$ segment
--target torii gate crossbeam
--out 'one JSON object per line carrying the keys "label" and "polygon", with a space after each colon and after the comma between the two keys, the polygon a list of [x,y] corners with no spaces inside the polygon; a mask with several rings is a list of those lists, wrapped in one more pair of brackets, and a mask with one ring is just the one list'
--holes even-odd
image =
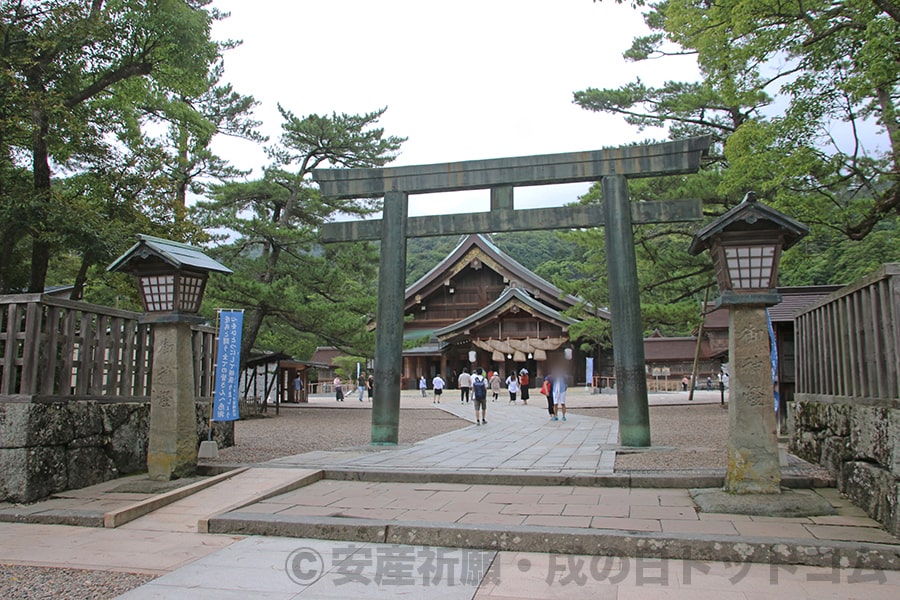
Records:
{"label": "torii gate crossbeam", "polygon": [[[313,175],[325,197],[348,198],[384,196],[383,220],[325,224],[320,230],[324,242],[381,239],[381,248],[376,329],[375,395],[372,420],[372,444],[391,445],[398,442],[407,238],[420,236],[605,226],[617,396],[619,411],[619,440],[623,446],[641,447],[650,445],[649,413],[635,251],[632,224],[700,220],[700,201],[630,203],[626,178],[696,173],[711,141],[709,136],[678,141],[584,152],[376,169],[315,169]],[[603,201],[600,207],[567,207],[531,210],[514,210],[513,187],[601,180]],[[491,189],[491,212],[408,219],[408,195],[463,190]]]}

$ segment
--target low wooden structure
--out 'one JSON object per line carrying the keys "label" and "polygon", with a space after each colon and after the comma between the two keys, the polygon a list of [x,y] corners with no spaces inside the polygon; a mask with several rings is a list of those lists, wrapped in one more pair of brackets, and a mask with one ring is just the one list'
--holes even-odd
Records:
{"label": "low wooden structure", "polygon": [[[16,397],[22,400],[38,397],[45,399],[149,399],[152,360],[152,325],[141,322],[139,313],[84,303],[41,294],[0,295],[0,398]],[[192,329],[193,357],[197,399],[210,399],[213,385],[213,364],[215,329],[209,326],[195,325]]]}
{"label": "low wooden structure", "polygon": [[[261,412],[267,412],[269,398],[273,400],[278,415],[283,402],[295,403],[307,403],[309,390],[308,381],[310,369],[329,369],[329,364],[309,361],[299,361],[282,352],[261,355],[248,360],[242,375],[241,398],[245,403],[250,398],[256,398],[261,407]],[[302,380],[298,390],[295,381],[298,377]]]}
{"label": "low wooden structure", "polygon": [[795,404],[792,416],[792,445],[795,452],[828,468],[837,479],[839,488],[895,535],[900,535],[900,264],[886,264],[874,273],[825,297],[796,316],[796,381]]}

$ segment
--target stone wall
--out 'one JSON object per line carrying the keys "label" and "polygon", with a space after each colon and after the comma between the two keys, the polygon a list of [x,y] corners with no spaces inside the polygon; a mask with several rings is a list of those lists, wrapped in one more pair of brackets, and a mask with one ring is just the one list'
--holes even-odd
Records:
{"label": "stone wall", "polygon": [[797,456],[825,467],[835,476],[840,490],[894,535],[900,536],[900,406],[895,402],[879,400],[827,398],[798,393],[795,399],[791,425],[791,449]]}
{"label": "stone wall", "polygon": [[[149,401],[68,400],[54,401],[35,399],[27,402],[17,397],[16,401],[0,401],[0,501],[32,502],[64,490],[81,488],[124,475],[146,471],[149,424]],[[207,439],[209,403],[205,401],[196,403],[198,443]],[[221,447],[233,445],[233,423],[217,423],[214,428],[214,438]]]}

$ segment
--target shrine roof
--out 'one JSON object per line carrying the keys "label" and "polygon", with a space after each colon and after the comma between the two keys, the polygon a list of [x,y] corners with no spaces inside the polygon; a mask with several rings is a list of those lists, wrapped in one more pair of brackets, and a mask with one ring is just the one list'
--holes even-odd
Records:
{"label": "shrine roof", "polygon": [[550,282],[542,278],[502,251],[486,236],[482,234],[472,234],[463,237],[457,247],[440,262],[417,281],[407,288],[405,296],[407,303],[415,296],[441,280],[443,275],[452,269],[473,248],[478,248],[497,263],[501,268],[505,269],[525,286],[539,290],[541,294],[564,306],[573,307],[583,303],[578,297],[566,294]]}
{"label": "shrine roof", "polygon": [[579,321],[567,316],[534,298],[525,291],[519,288],[507,288],[495,301],[463,319],[449,326],[435,330],[434,334],[439,338],[444,338],[464,329],[477,325],[492,316],[501,312],[506,305],[515,303],[520,305],[529,312],[533,311],[550,320],[567,325],[571,325]]}

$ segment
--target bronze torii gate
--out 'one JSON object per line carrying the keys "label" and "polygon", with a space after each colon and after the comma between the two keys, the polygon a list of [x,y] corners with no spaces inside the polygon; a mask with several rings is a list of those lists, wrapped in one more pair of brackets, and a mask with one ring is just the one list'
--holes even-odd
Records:
{"label": "bronze torii gate", "polygon": [[[461,234],[607,226],[606,244],[619,422],[620,444],[642,448],[650,445],[649,415],[637,273],[632,224],[700,220],[701,206],[698,200],[630,203],[626,178],[696,173],[711,141],[707,136],[678,141],[583,152],[387,168],[355,169],[314,169],[313,174],[324,196],[336,198],[363,198],[384,196],[383,220],[328,223],[320,228],[323,242],[381,240],[381,248],[377,312],[376,316],[375,395],[372,418],[372,444],[391,445],[398,443],[407,238]],[[602,205],[516,210],[513,205],[513,187],[594,181],[602,180]],[[491,212],[408,218],[408,195],[476,189],[491,189]]]}

